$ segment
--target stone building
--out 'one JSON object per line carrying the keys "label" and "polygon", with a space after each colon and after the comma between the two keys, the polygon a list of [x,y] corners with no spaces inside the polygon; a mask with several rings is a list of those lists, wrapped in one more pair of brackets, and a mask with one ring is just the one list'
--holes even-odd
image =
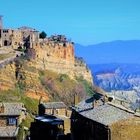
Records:
{"label": "stone building", "polygon": [[46,103],[43,103],[39,104],[39,115],[43,115],[47,114],[47,115],[62,116],[67,116],[67,109],[66,105],[62,102],[50,102]]}
{"label": "stone building", "polygon": [[7,29],[3,28],[2,21],[2,16],[0,16],[0,46],[3,47],[13,47],[11,48],[16,49],[20,46],[22,46],[26,43],[28,43],[29,47],[33,48],[31,47],[33,47],[32,44],[38,42],[39,40],[39,32],[36,30],[29,27],[24,26],[20,28],[16,29]]}
{"label": "stone building", "polygon": [[26,115],[26,110],[23,105],[24,104],[18,103],[0,103],[0,140],[16,140],[17,138],[17,137],[19,130],[19,126],[24,119],[25,119]]}
{"label": "stone building", "polygon": [[23,42],[24,42],[28,41],[30,49],[31,48],[33,48],[33,43],[38,43],[39,41],[39,32],[35,29],[34,29],[30,27],[24,26],[17,29],[19,30],[17,31],[21,32],[22,36],[22,38]]}
{"label": "stone building", "polygon": [[39,116],[35,117],[34,122],[31,123],[30,132],[30,136],[31,140],[47,140],[45,139],[52,140],[60,140],[59,137],[59,135],[64,137],[64,120],[58,118],[54,116],[49,115],[45,115],[43,116]]}
{"label": "stone building", "polygon": [[23,43],[22,39],[22,35],[20,31],[15,29],[16,30],[12,29],[3,29],[2,32],[2,46],[7,47],[17,48],[19,45]]}
{"label": "stone building", "polygon": [[118,104],[114,104],[113,102],[106,102],[106,98],[95,93],[94,97],[88,99],[79,103],[78,106],[74,107],[72,112],[71,121],[71,131],[73,139],[74,140],[94,140],[92,139],[99,140],[139,140],[140,138],[140,114],[137,113],[123,106]]}

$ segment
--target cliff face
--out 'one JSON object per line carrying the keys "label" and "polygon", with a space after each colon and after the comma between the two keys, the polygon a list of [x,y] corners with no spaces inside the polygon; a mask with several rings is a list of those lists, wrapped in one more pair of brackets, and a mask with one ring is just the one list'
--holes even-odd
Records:
{"label": "cliff face", "polygon": [[[74,100],[74,94],[78,95],[80,99],[84,98],[88,93],[88,88],[91,93],[92,89],[92,86],[82,78],[77,80],[77,78],[73,79],[69,78],[69,76],[65,74],[60,74],[53,72],[49,70],[41,70],[37,68],[36,67],[36,61],[33,60],[31,61],[19,59],[11,64],[8,64],[4,67],[0,69],[0,99],[11,101],[15,100],[15,95],[10,94],[10,97],[7,93],[8,90],[15,90],[13,91],[19,90],[21,94],[27,97],[37,100],[39,100],[41,96],[44,101],[64,101],[65,103],[70,105]],[[17,101],[19,100],[20,96],[19,96]]]}
{"label": "cliff face", "polygon": [[92,82],[93,80],[92,75],[86,64],[83,60],[76,58],[75,59],[74,52],[74,47],[72,43],[64,43],[66,44],[60,43],[45,43],[43,44],[35,44],[33,48],[35,49],[36,55],[35,59],[36,63],[36,67],[39,69],[45,70],[49,70],[62,74],[68,74],[70,78],[75,79],[75,77],[82,77],[86,80],[91,83],[94,83]]}
{"label": "cliff face", "polygon": [[15,66],[12,62],[12,64],[5,65],[4,67],[0,69],[0,90],[7,90],[13,88],[14,88],[15,84],[14,83],[16,82],[15,73]]}
{"label": "cliff face", "polygon": [[[7,99],[7,96],[1,93],[10,90],[18,90],[25,95],[30,98],[39,100],[42,95],[44,101],[52,100],[57,101],[63,101],[67,104],[73,103],[74,94],[78,94],[80,99],[84,98],[88,93],[92,94],[93,89],[92,84],[92,76],[90,71],[87,67],[85,62],[80,58],[75,58],[74,53],[74,48],[72,43],[57,43],[49,42],[51,43],[44,42],[33,44],[33,48],[28,48],[26,51],[25,56],[21,55],[21,56],[5,64],[0,68],[0,97]],[[11,94],[12,98],[14,98]]]}

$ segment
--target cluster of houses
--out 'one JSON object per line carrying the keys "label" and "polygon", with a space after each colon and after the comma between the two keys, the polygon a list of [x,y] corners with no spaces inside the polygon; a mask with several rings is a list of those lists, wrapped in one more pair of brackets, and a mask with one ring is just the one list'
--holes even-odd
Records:
{"label": "cluster of houses", "polygon": [[17,140],[17,137],[19,133],[19,126],[26,117],[26,110],[23,104],[21,103],[0,103],[0,140]]}
{"label": "cluster of houses", "polygon": [[[92,97],[88,98],[85,100],[72,107],[72,112],[70,117],[68,107],[62,102],[56,102],[40,103],[38,107],[39,114],[34,118],[34,122],[31,123],[30,132],[30,139],[33,140],[39,140],[39,139],[43,140],[47,139],[52,140],[93,140],[91,139],[100,140],[140,140],[140,112],[137,112],[123,106],[122,105],[122,101],[116,103],[113,98],[109,97],[105,95],[99,93],[95,93]],[[24,119],[26,119],[26,115],[27,113],[25,108],[22,103],[0,103],[0,140],[18,140],[17,138],[19,131],[19,126]],[[67,117],[71,119],[71,134],[67,135],[64,133],[65,129],[64,120],[61,118]]]}
{"label": "cluster of houses", "polygon": [[[38,139],[44,140],[42,139],[56,140],[56,138],[60,137],[64,137],[64,120],[58,117],[66,117],[68,112],[67,107],[63,102],[51,102],[49,103],[43,103],[39,104],[39,112],[38,116],[35,116],[34,120],[35,121],[31,123],[30,132],[30,139],[35,140],[40,140]],[[22,103],[0,103],[0,140],[19,140],[18,137],[19,133],[20,125],[26,118],[27,113],[26,110],[26,109]]]}
{"label": "cluster of houses", "polygon": [[[132,109],[128,107],[126,101],[114,99],[111,97],[106,97],[106,95],[98,94],[100,93],[95,93],[92,97],[85,100],[79,103],[77,106],[73,107],[72,111],[71,120],[71,128],[72,140],[94,140],[92,139],[99,140],[139,140],[140,138],[140,112],[133,111]],[[125,104],[126,106],[123,105]]]}
{"label": "cluster of houses", "polygon": [[39,31],[38,31],[35,29],[25,26],[15,29],[8,28],[8,29],[3,28],[2,16],[0,16],[0,47],[12,47],[14,49],[18,49],[16,48],[21,47],[25,45],[26,45],[26,47],[34,48],[32,47],[39,43],[45,41],[45,42],[62,43],[64,44],[67,43],[67,38],[63,35],[53,35],[49,37],[42,40],[40,39],[40,35]]}
{"label": "cluster of houses", "polygon": [[64,132],[64,120],[59,117],[63,117],[67,116],[67,109],[66,105],[62,102],[50,102],[48,103],[40,103],[39,106],[39,115],[35,117],[34,122],[31,123],[30,133],[31,139],[32,140],[39,140],[37,139],[45,140],[46,138],[50,140],[54,140],[58,139],[58,140],[62,138],[63,137],[65,137]]}
{"label": "cluster of houses", "polygon": [[10,47],[14,49],[16,49],[20,46],[22,46],[26,45],[26,47],[32,47],[33,45],[33,43],[37,43],[39,40],[39,32],[36,30],[32,28],[24,26],[20,28],[16,29],[9,29],[11,28],[7,29],[3,28],[2,19],[2,15],[0,18],[0,47]]}

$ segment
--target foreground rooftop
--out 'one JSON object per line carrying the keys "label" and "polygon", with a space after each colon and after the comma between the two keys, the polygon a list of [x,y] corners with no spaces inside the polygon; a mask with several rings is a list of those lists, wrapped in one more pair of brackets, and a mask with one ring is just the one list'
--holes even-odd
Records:
{"label": "foreground rooftop", "polygon": [[47,109],[55,109],[62,108],[66,108],[66,105],[62,102],[50,102],[46,103],[41,103],[41,105],[42,105]]}
{"label": "foreground rooftop", "polygon": [[4,106],[2,107],[4,107],[4,111],[2,112],[0,112],[0,116],[18,116],[22,113],[21,112],[24,108],[23,109],[23,104],[21,103],[0,103],[0,107]]}
{"label": "foreground rooftop", "polygon": [[102,100],[99,100],[98,102],[98,106],[93,107],[93,101],[96,99],[92,97],[93,98],[90,98],[79,103],[77,107],[74,110],[77,112],[81,115],[89,119],[93,120],[106,126],[108,126],[114,123],[119,121],[124,120],[131,118],[135,116],[139,116],[138,117],[140,116],[136,115],[134,111],[129,110],[122,106],[114,104],[110,102],[103,103]]}

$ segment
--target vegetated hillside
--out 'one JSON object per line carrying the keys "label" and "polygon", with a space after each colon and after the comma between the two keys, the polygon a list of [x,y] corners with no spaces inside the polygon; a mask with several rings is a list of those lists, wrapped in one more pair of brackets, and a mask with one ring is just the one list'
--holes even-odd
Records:
{"label": "vegetated hillside", "polygon": [[117,64],[113,63],[115,64],[105,64],[93,65],[89,65],[90,68],[94,76],[94,82],[100,87],[107,91],[116,90],[129,90],[138,89],[140,84],[140,65],[138,64]]}
{"label": "vegetated hillside", "polygon": [[140,63],[138,62],[140,59],[140,40],[125,40],[127,41],[116,40],[118,41],[106,42],[98,44],[91,45],[85,46],[79,44],[75,44],[75,52],[76,56],[80,56],[84,58],[85,61],[86,59],[86,63],[91,64],[95,64],[112,63],[116,62],[119,63]]}
{"label": "vegetated hillside", "polygon": [[36,68],[36,62],[33,60],[28,60],[24,58],[18,58],[16,61],[4,66],[4,67],[0,69],[0,98],[2,102],[23,102],[27,108],[31,113],[36,114],[37,112],[37,107],[39,100],[41,96],[44,101],[62,101],[69,105],[73,104],[74,100],[74,94],[78,95],[80,99],[84,98],[88,95],[89,95],[93,94],[95,90],[99,90],[94,85],[94,87],[89,83],[81,77],[75,77],[75,79],[70,79],[68,75],[64,74],[60,74],[47,70],[41,70]]}

